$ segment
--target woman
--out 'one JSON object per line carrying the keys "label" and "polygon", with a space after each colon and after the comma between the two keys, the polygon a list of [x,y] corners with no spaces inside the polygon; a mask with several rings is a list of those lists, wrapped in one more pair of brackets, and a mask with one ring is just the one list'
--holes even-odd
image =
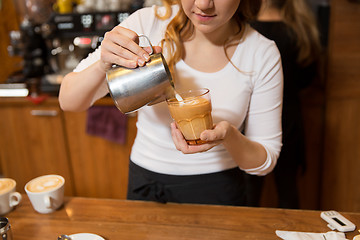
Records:
{"label": "woman", "polygon": [[[266,37],[275,41],[281,54],[284,76],[283,111],[282,116],[283,144],[277,165],[274,170],[275,181],[278,194],[278,207],[285,208],[299,208],[298,190],[297,181],[300,169],[305,169],[305,151],[300,100],[300,92],[312,82],[317,76],[317,65],[321,49],[319,35],[317,25],[311,10],[308,6],[306,0],[263,0],[261,8],[256,21],[251,22],[251,26]],[[254,176],[247,176],[248,182],[248,204],[252,206],[259,206],[261,189],[263,184],[263,178]]]}
{"label": "woman", "polygon": [[153,45],[160,45],[155,48],[156,52],[163,51],[175,79],[175,88],[182,90],[198,88],[210,88],[212,101],[214,126],[212,130],[206,130],[201,135],[201,140],[207,141],[206,144],[191,146],[187,144],[181,133],[171,119],[166,103],[143,107],[138,111],[137,134],[130,157],[128,199],[151,200],[162,202],[203,203],[214,204],[245,205],[244,184],[244,172],[260,175],[266,174],[274,168],[281,146],[282,71],[279,53],[275,44],[260,35],[245,23],[258,13],[260,1],[251,0],[169,0],[164,2],[164,6],[141,9],[106,34],[100,48],[80,63],[76,69],[65,77],[62,83],[59,98],[62,109],[72,111],[86,110],[96,100],[108,93],[105,80],[105,73],[114,64],[132,68],[145,65],[149,58],[149,53],[138,45],[138,35],[143,34],[149,37]]}

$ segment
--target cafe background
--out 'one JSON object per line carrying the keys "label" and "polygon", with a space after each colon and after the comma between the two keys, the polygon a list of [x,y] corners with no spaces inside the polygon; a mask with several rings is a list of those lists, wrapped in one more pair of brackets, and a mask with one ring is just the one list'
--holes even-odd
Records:
{"label": "cafe background", "polygon": [[[49,73],[44,70],[49,82],[43,83],[43,76],[27,74],[26,85],[30,90],[29,97],[0,97],[0,172],[2,176],[14,178],[17,182],[17,190],[22,192],[26,182],[37,176],[52,173],[60,174],[66,178],[65,194],[75,196],[125,199],[126,193],[128,160],[131,147],[136,134],[136,115],[126,116],[124,129],[125,139],[122,143],[113,142],[87,133],[87,112],[75,113],[61,111],[56,96],[56,88],[61,80],[60,76],[70,67],[74,56],[92,48],[101,40],[83,29],[77,32],[73,30],[69,36],[60,31],[47,35],[45,44],[50,53],[48,57],[54,61],[50,67],[54,70]],[[358,0],[347,0],[317,1],[313,0],[311,4],[318,18],[325,50],[324,49],[320,76],[302,95],[306,141],[306,155],[307,167],[306,172],[298,177],[300,190],[300,205],[302,209],[313,209],[320,210],[335,209],[339,211],[360,211],[360,51],[360,5]],[[35,3],[35,0],[0,0],[0,85],[18,81],[19,75],[24,74],[24,57],[9,46],[15,45],[21,49],[21,45],[11,44],[10,31],[19,30],[24,19],[18,6],[24,7],[23,2]],[[125,3],[114,12],[107,9],[83,9],[84,13],[100,13],[101,23],[104,19],[111,24],[111,16],[115,16],[120,21],[119,16],[135,10],[139,1],[130,1],[133,5],[125,1],[118,1]],[[262,207],[276,207],[276,191],[271,173],[266,182],[261,203]],[[108,97],[97,101],[96,106],[113,106],[112,100]],[[94,35],[98,34],[107,27],[102,25]],[[99,15],[92,15],[94,20]],[[30,64],[37,62],[30,59]],[[55,0],[46,2],[53,4]]]}

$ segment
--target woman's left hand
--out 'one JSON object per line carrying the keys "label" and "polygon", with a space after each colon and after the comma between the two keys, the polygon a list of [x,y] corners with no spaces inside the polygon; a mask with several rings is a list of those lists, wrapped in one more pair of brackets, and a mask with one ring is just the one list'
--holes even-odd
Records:
{"label": "woman's left hand", "polygon": [[181,132],[177,127],[175,122],[171,122],[171,132],[172,138],[176,147],[176,149],[184,153],[184,154],[188,154],[208,151],[210,149],[217,145],[222,143],[226,137],[231,127],[231,125],[226,121],[222,121],[215,125],[213,129],[203,131],[200,136],[200,140],[206,141],[206,143],[199,145],[188,145]]}

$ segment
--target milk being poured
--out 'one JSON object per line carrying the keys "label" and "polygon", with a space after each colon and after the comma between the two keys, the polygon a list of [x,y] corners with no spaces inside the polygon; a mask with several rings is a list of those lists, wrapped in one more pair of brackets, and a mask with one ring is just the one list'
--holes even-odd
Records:
{"label": "milk being poured", "polygon": [[181,94],[178,94],[174,89],[175,97],[177,100],[178,101],[180,102],[184,100],[183,99],[180,95]]}

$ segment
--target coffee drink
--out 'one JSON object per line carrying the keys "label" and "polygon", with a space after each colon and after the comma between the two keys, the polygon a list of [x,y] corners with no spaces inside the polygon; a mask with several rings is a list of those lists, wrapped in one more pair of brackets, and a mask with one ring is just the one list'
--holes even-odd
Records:
{"label": "coffee drink", "polygon": [[33,180],[27,184],[26,189],[31,192],[35,193],[42,192],[47,192],[60,187],[62,184],[63,186],[63,179],[55,175],[49,175],[41,177],[40,177]]}
{"label": "coffee drink", "polygon": [[36,178],[28,182],[25,186],[25,190],[34,209],[38,212],[44,214],[51,213],[55,211],[63,205],[64,199],[64,192],[65,180],[62,176],[58,175],[45,175]]}
{"label": "coffee drink", "polygon": [[200,135],[204,130],[213,128],[213,123],[211,113],[212,108],[211,103],[209,91],[208,89],[200,89],[198,90],[193,90],[186,93],[179,93],[182,99],[179,99],[179,97],[172,98],[167,100],[169,110],[171,115],[189,145],[201,144],[205,142],[200,140]]}
{"label": "coffee drink", "polygon": [[21,201],[22,197],[20,193],[16,191],[16,181],[12,179],[8,178],[0,178],[0,215],[3,215],[13,210]]}
{"label": "coffee drink", "polygon": [[6,193],[13,189],[16,185],[16,183],[13,179],[5,178],[1,178],[0,181],[0,194]]}

